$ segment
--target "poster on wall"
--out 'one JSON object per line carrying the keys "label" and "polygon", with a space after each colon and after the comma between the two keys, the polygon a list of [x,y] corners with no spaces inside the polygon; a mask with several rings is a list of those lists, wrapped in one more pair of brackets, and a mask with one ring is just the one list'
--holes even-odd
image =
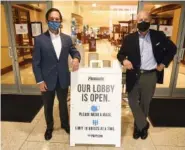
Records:
{"label": "poster on wall", "polygon": [[157,30],[158,30],[157,27],[157,25],[150,25],[150,29]]}
{"label": "poster on wall", "polygon": [[172,26],[164,25],[160,25],[159,27],[159,31],[163,31],[166,35],[168,37],[172,36],[173,27]]}
{"label": "poster on wall", "polygon": [[82,68],[77,72],[71,72],[71,105],[70,112],[70,145],[75,147],[75,144],[111,144],[117,146],[115,147],[120,147],[121,135],[121,86],[121,69],[119,70],[100,68],[96,69],[88,68]]}
{"label": "poster on wall", "polygon": [[32,36],[33,37],[40,35],[42,32],[42,23],[40,22],[31,22],[31,26]]}
{"label": "poster on wall", "polygon": [[15,28],[16,34],[27,34],[28,32],[28,25],[26,24],[15,24]]}

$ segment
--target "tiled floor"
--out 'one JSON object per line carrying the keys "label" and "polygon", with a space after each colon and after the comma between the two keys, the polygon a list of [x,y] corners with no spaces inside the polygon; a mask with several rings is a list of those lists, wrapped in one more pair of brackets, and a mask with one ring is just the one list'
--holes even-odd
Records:
{"label": "tiled floor", "polygon": [[135,140],[132,138],[133,122],[133,117],[129,107],[123,103],[122,108],[122,121],[121,146],[120,148],[116,148],[112,146],[100,145],[97,146],[93,145],[78,145],[74,147],[69,147],[69,135],[64,132],[60,127],[60,123],[58,111],[58,103],[55,99],[54,113],[54,117],[55,123],[54,127],[53,138],[49,141],[44,141],[45,123],[43,109],[43,107],[40,111],[35,118],[31,123],[19,123],[5,122],[1,122],[1,129],[2,137],[1,135],[2,141],[1,146],[2,150],[124,150],[181,150],[185,150],[185,128],[155,128],[151,126],[149,132],[149,137],[145,140],[140,140],[142,139]]}

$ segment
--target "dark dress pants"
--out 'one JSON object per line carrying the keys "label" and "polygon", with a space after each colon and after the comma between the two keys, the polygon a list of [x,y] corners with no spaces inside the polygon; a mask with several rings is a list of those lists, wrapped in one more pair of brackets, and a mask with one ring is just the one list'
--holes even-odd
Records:
{"label": "dark dress pants", "polygon": [[56,87],[54,91],[50,91],[42,92],[42,97],[44,105],[44,110],[46,123],[47,125],[47,129],[53,129],[54,124],[53,117],[53,108],[55,96],[55,92],[57,95],[57,97],[59,101],[59,112],[61,123],[61,127],[65,128],[69,127],[69,119],[67,103],[68,88],[63,89],[60,85],[59,80],[57,80],[57,82]]}

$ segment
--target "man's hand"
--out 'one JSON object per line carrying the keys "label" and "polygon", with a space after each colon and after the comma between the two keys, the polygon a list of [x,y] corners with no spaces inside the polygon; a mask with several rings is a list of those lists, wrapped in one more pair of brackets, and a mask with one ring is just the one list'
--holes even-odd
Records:
{"label": "man's hand", "polygon": [[125,68],[129,70],[133,69],[133,67],[132,63],[128,60],[127,59],[123,61],[123,64]]}
{"label": "man's hand", "polygon": [[76,58],[75,57],[72,61],[72,71],[77,71],[79,68],[79,60]]}
{"label": "man's hand", "polygon": [[165,65],[163,64],[161,64],[157,66],[156,70],[158,71],[162,71],[165,67]]}
{"label": "man's hand", "polygon": [[47,90],[47,86],[45,82],[44,81],[38,84],[41,92],[45,92]]}

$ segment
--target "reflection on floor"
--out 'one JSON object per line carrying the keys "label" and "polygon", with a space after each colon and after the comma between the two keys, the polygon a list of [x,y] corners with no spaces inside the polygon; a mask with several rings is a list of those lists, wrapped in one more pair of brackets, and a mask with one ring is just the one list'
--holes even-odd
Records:
{"label": "reflection on floor", "polygon": [[2,150],[124,150],[122,149],[129,150],[185,150],[185,128],[154,128],[151,124],[149,131],[149,137],[145,140],[140,140],[142,139],[135,140],[132,138],[133,124],[133,117],[129,107],[128,107],[126,103],[123,103],[122,108],[122,113],[121,146],[120,148],[116,148],[112,146],[100,146],[84,145],[73,147],[69,147],[69,135],[66,134],[64,130],[60,128],[60,124],[58,106],[58,102],[59,101],[55,100],[54,111],[54,127],[53,138],[49,141],[44,140],[45,125],[44,112],[43,107],[37,115],[34,120],[30,123],[21,123],[5,122],[1,122],[2,141],[1,146]]}
{"label": "reflection on floor", "polygon": [[[27,64],[25,65],[20,67],[20,71],[21,81],[22,84],[36,84],[32,69],[32,65],[31,64]],[[11,72],[9,72],[1,76],[1,84],[13,84],[15,83],[14,79],[14,75],[12,70]]]}
{"label": "reflection on floor", "polygon": [[[96,44],[97,44],[97,48],[96,52],[99,56],[99,60],[114,60],[116,59],[117,51],[115,47],[111,45],[109,41],[104,39],[105,40],[98,40]],[[28,64],[20,68],[20,72],[22,84],[36,84],[33,74],[31,64]],[[185,66],[181,64],[180,65],[179,71],[178,75],[177,86],[179,88],[185,88]],[[157,87],[169,87],[173,63],[171,63],[169,67],[165,69],[165,71],[164,84],[158,84]],[[10,72],[6,74],[1,76],[1,83],[4,84],[12,84],[14,83],[14,79],[13,72]],[[85,62],[83,67],[88,67],[89,65],[88,55],[95,52],[88,52],[89,45],[88,44],[84,44],[83,46],[85,53],[84,58],[81,59],[84,59],[84,63]]]}

